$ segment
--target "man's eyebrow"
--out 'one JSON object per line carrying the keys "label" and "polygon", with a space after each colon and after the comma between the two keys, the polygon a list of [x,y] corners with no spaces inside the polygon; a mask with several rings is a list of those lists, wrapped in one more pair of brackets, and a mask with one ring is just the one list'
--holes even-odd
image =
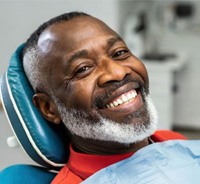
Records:
{"label": "man's eyebrow", "polygon": [[117,37],[113,37],[109,39],[108,38],[107,44],[110,48],[111,47],[117,42],[124,42],[122,38],[119,36],[115,36]]}
{"label": "man's eyebrow", "polygon": [[68,64],[69,64],[75,60],[79,58],[88,56],[88,51],[86,50],[82,50],[75,52],[68,60]]}

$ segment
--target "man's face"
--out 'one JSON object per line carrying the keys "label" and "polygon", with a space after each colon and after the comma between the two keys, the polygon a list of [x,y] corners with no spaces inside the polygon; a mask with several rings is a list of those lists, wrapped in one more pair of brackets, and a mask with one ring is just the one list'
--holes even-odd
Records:
{"label": "man's face", "polygon": [[76,110],[88,115],[81,116],[92,123],[98,122],[102,118],[110,120],[119,124],[127,124],[131,125],[143,123],[145,126],[149,121],[149,117],[145,97],[148,93],[148,75],[145,67],[129,50],[121,38],[113,31],[102,22],[92,17],[82,16],[68,21],[52,25],[41,35],[38,44],[40,52],[39,55],[43,62],[45,70],[49,79],[49,84],[51,87],[51,93],[67,111]]}

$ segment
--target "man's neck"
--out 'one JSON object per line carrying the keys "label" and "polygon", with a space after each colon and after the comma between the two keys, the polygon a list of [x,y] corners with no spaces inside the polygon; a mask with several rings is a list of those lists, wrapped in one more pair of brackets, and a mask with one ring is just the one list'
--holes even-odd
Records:
{"label": "man's neck", "polygon": [[78,137],[73,137],[72,142],[73,147],[75,151],[89,154],[102,155],[106,155],[121,154],[126,153],[133,152],[133,153],[142,148],[148,145],[149,145],[149,141],[148,138],[147,138],[142,141],[136,143],[126,144],[119,143],[115,142],[101,141],[97,140],[85,139]]}

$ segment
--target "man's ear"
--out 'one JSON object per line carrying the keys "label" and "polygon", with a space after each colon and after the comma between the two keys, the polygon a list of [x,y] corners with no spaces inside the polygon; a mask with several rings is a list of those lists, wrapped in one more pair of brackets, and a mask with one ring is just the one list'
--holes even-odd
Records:
{"label": "man's ear", "polygon": [[56,106],[54,102],[51,97],[47,95],[44,93],[36,93],[33,97],[33,101],[34,105],[38,108],[42,115],[45,119],[56,124],[59,124],[61,121],[61,119]]}

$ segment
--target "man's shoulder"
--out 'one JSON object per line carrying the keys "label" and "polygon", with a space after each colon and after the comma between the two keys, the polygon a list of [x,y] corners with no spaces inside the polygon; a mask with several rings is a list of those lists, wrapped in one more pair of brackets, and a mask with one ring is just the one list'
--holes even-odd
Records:
{"label": "man's shoulder", "polygon": [[181,134],[177,132],[169,130],[157,130],[151,137],[152,140],[156,142],[161,142],[169,140],[187,140],[188,138]]}

